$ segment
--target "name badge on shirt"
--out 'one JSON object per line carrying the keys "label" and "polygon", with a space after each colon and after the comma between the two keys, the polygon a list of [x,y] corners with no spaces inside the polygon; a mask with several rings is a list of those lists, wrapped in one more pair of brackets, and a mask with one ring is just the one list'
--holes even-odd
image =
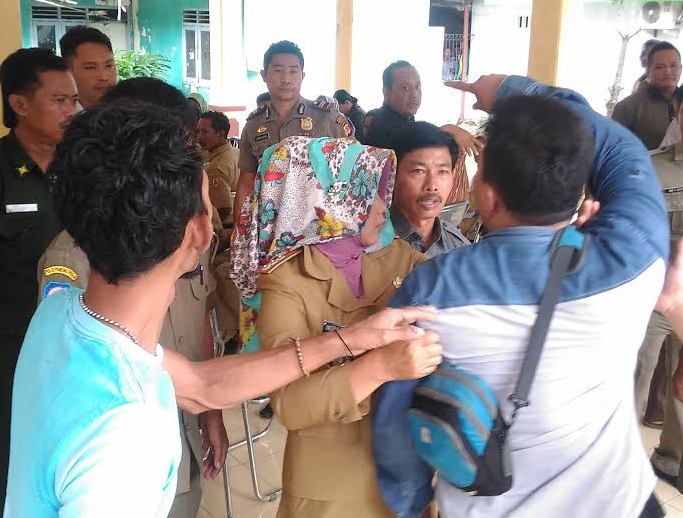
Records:
{"label": "name badge on shirt", "polygon": [[24,204],[7,204],[5,208],[7,214],[14,213],[23,213],[38,212],[38,205],[35,203],[26,203]]}

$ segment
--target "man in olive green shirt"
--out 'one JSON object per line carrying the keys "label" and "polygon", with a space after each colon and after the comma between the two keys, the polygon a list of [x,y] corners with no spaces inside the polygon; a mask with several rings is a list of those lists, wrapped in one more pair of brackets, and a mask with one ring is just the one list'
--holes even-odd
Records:
{"label": "man in olive green shirt", "polygon": [[632,131],[635,135],[639,137],[648,150],[659,148],[671,122],[677,115],[680,104],[680,95],[678,85],[681,74],[681,56],[677,48],[667,42],[659,42],[650,49],[647,62],[648,85],[617,103],[612,114],[612,118]]}
{"label": "man in olive green shirt", "polygon": [[0,140],[0,292],[0,336],[2,392],[0,408],[0,508],[4,507],[5,492],[8,463],[11,390],[14,370],[21,345],[30,320],[35,310],[37,286],[35,271],[39,257],[60,228],[52,203],[52,180],[46,172],[67,124],[80,107],[75,83],[63,59],[46,49],[20,49],[6,58],[0,67],[0,80],[4,108],[3,123],[12,131]]}

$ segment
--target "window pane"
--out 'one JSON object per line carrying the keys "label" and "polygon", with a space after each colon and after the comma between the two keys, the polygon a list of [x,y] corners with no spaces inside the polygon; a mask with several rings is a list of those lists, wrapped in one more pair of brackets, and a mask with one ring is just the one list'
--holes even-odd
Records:
{"label": "window pane", "polygon": [[210,54],[210,32],[202,29],[201,34],[201,65],[202,73],[201,78],[204,80],[210,80],[211,78],[210,67],[211,69]]}
{"label": "window pane", "polygon": [[37,37],[37,46],[41,48],[46,48],[56,52],[56,42],[55,25],[36,25]]}
{"label": "window pane", "polygon": [[196,54],[195,31],[187,29],[185,31],[185,57],[186,65],[185,76],[189,78],[197,78],[196,65]]}

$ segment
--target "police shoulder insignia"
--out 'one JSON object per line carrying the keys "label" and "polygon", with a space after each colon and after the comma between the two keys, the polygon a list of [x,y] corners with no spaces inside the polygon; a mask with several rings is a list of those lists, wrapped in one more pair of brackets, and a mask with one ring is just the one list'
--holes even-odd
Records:
{"label": "police shoulder insignia", "polygon": [[256,116],[257,115],[265,111],[266,107],[264,106],[260,108],[258,108],[250,113],[247,117],[247,120],[249,120]]}
{"label": "police shoulder insignia", "polygon": [[321,110],[327,111],[331,111],[334,105],[330,102],[322,100],[316,100],[313,104],[315,107]]}
{"label": "police shoulder insignia", "polygon": [[345,137],[349,137],[353,134],[353,129],[351,124],[345,116],[340,114],[336,120],[337,124],[340,125],[345,136]]}
{"label": "police shoulder insignia", "polygon": [[43,292],[42,294],[44,299],[57,292],[71,287],[71,285],[67,283],[60,282],[50,281],[43,288]]}
{"label": "police shoulder insignia", "polygon": [[65,266],[59,265],[55,265],[47,267],[43,270],[43,275],[47,277],[49,276],[58,274],[66,277],[73,281],[75,281],[80,276],[73,270]]}

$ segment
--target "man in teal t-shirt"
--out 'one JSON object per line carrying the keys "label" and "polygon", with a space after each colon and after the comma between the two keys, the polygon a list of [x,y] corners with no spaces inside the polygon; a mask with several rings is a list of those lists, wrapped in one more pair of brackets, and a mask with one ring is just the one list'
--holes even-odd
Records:
{"label": "man in teal t-shirt", "polygon": [[31,321],[18,360],[13,390],[9,478],[4,517],[41,518],[72,516],[122,517],[166,517],[173,501],[181,453],[174,386],[162,364],[164,351],[157,343],[164,316],[173,297],[173,287],[180,276],[195,269],[199,255],[207,248],[213,236],[207,209],[205,178],[197,151],[188,145],[187,134],[179,118],[158,106],[122,100],[117,106],[101,106],[72,120],[50,169],[57,178],[54,204],[64,225],[89,258],[91,273],[87,290],[65,289],[44,300]]}
{"label": "man in teal t-shirt", "polygon": [[[9,516],[39,517],[58,516],[139,516],[149,517],[166,516],[175,495],[176,473],[181,457],[176,402],[171,379],[162,366],[163,350],[159,345],[153,355],[138,346],[129,338],[87,314],[80,302],[81,289],[71,288],[56,293],[41,304],[31,323],[16,370],[12,427],[12,451],[31,451],[33,461],[20,466],[11,464],[10,472],[20,470],[20,476],[11,476],[7,503]],[[32,406],[17,404],[22,401],[32,401]]]}
{"label": "man in teal t-shirt", "polygon": [[91,270],[86,292],[68,287],[43,300],[29,326],[18,361],[13,391],[9,477],[4,518],[95,517],[99,518],[166,517],[174,498],[180,450],[176,401],[189,411],[197,412],[230,406],[276,389],[325,364],[351,351],[355,355],[398,340],[413,340],[416,347],[430,346],[430,355],[423,355],[426,368],[433,368],[441,361],[435,335],[422,335],[403,324],[433,317],[433,312],[422,309],[386,311],[341,331],[343,338],[331,333],[258,353],[194,363],[171,351],[163,351],[157,342],[178,278],[195,271],[212,238],[207,181],[197,149],[190,145],[182,121],[161,106],[120,99],[118,103],[96,107],[73,119],[49,169],[56,176],[55,207],[65,228],[88,257]]}

